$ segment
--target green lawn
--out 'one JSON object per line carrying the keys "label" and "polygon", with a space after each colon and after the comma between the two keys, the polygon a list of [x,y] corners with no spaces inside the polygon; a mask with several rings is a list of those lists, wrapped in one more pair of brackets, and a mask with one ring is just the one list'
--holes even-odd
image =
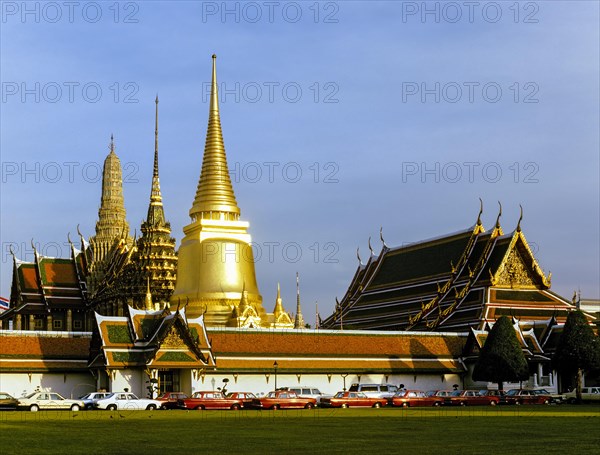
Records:
{"label": "green lawn", "polygon": [[85,412],[45,411],[34,413],[25,411],[0,413],[0,454],[97,454],[240,453],[392,453],[421,454],[434,453],[489,454],[501,452],[514,454],[551,453],[600,453],[600,405],[564,406],[533,406],[399,409],[395,408],[372,409],[277,411],[89,411]]}

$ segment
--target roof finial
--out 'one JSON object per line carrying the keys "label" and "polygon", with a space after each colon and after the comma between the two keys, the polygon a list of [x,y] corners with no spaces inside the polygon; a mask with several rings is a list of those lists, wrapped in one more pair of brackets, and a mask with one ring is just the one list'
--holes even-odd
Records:
{"label": "roof finial", "polygon": [[482,223],[481,220],[481,216],[483,212],[483,202],[481,197],[479,198],[480,204],[480,209],[478,215],[476,224],[479,225],[483,224]]}
{"label": "roof finial", "polygon": [[68,232],[67,235],[68,243],[72,246],[73,244],[70,238],[70,232]]}
{"label": "roof finial", "polygon": [[359,262],[360,267],[361,266],[363,265],[362,262],[359,251],[359,247],[357,247],[357,251],[356,252],[357,258]]}
{"label": "roof finial", "polygon": [[496,222],[496,226],[495,226],[498,230],[501,226],[500,225],[500,218],[502,214],[502,206],[500,201],[498,201],[499,207],[499,211]]}
{"label": "roof finial", "polygon": [[111,153],[114,153],[115,148],[114,143],[114,136],[111,132],[111,139],[109,147]]}
{"label": "roof finial", "polygon": [[519,204],[520,210],[520,216],[518,221],[517,228],[516,227],[517,232],[521,232],[521,222],[523,218],[523,208],[521,204]]}
{"label": "roof finial", "polygon": [[371,245],[371,237],[369,237],[368,242],[368,247],[370,251],[370,255],[373,255],[374,254],[373,249]]}
{"label": "roof finial", "polygon": [[383,229],[382,225],[380,228],[380,239],[383,245],[383,248],[386,249],[387,247],[387,246],[384,239],[382,231]]}

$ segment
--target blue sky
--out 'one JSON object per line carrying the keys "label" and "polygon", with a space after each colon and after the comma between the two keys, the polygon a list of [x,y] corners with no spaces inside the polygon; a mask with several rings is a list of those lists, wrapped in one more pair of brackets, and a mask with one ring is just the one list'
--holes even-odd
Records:
{"label": "blue sky", "polygon": [[67,255],[67,232],[74,238],[78,223],[86,236],[93,235],[100,198],[99,170],[106,155],[111,133],[124,168],[126,209],[130,227],[138,229],[148,206],[152,165],[155,94],[160,96],[160,172],[166,213],[178,243],[183,236],[200,171],[208,113],[206,85],[210,80],[211,53],[217,53],[224,138],[237,199],[256,245],[258,282],[267,310],[272,310],[278,280],[288,310],[295,311],[295,271],[300,271],[304,317],[312,324],[317,300],[321,314],[327,316],[344,293],[357,265],[356,248],[367,259],[369,235],[376,253],[380,250],[379,229],[382,225],[387,245],[399,245],[466,228],[475,222],[481,197],[484,202],[484,224],[492,226],[501,200],[505,233],[515,229],[521,203],[524,208],[523,229],[543,269],[552,272],[553,290],[568,297],[578,288],[585,299],[600,297],[599,271],[599,8],[597,2],[480,2],[470,12],[466,2],[118,2],[78,2],[71,8],[61,2],[3,2],[0,36],[2,96],[0,126],[0,146],[2,166],[0,295],[9,297],[12,268],[8,247],[11,243],[21,259],[32,260],[31,239],[48,255]]}

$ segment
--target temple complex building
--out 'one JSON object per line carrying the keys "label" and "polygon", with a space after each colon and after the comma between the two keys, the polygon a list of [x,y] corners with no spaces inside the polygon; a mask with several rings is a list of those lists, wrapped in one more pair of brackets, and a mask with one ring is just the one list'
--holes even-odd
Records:
{"label": "temple complex building", "polygon": [[[474,224],[461,231],[399,247],[388,247],[381,234],[382,247],[378,255],[372,250],[365,264],[361,260],[335,312],[310,330],[302,315],[299,278],[296,274],[296,310],[293,316],[285,310],[278,284],[272,313],[266,312],[257,282],[248,221],[243,221],[229,174],[221,126],[214,54],[208,124],[201,173],[179,251],[165,215],[159,177],[158,130],[158,96],[155,101],[153,168],[147,217],[141,224],[140,237],[130,235],[125,211],[121,165],[111,137],[110,151],[104,163],[100,208],[94,236],[87,242],[77,228],[82,242],[77,249],[71,242],[70,258],[46,258],[34,250],[34,262],[23,262],[13,255],[13,274],[9,309],[0,314],[0,371],[3,391],[17,395],[39,388],[73,396],[100,389],[114,391],[129,390],[141,396],[155,396],[157,392],[215,390],[228,386],[229,390],[267,392],[275,387],[313,386],[330,395],[355,383],[402,384],[411,389],[493,388],[497,385],[472,381],[472,369],[495,321],[502,315],[511,317],[515,333],[530,366],[530,380],[505,387],[544,387],[556,392],[561,384],[550,362],[569,311],[588,308],[579,301],[566,299],[551,291],[551,276],[539,266],[521,228],[523,212],[513,231],[505,233],[500,223],[502,207],[492,228],[486,231],[481,220],[482,206]],[[598,323],[599,317],[587,311],[590,324]]]}

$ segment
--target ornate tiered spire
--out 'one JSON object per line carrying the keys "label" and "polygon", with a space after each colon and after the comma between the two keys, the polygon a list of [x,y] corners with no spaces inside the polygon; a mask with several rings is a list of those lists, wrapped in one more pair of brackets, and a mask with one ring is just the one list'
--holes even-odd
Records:
{"label": "ornate tiered spire", "polygon": [[299,281],[299,276],[298,271],[296,275],[297,281],[297,301],[296,314],[294,324],[294,328],[297,329],[301,329],[305,327],[305,324],[301,310],[300,298]]}
{"label": "ornate tiered spire", "polygon": [[194,201],[190,213],[192,220],[200,218],[224,219],[237,220],[240,214],[240,210],[237,204],[230,178],[222,134],[219,109],[216,69],[216,55],[213,55],[212,79],[208,126],[201,175],[199,181]]}
{"label": "ornate tiered spire", "polygon": [[146,289],[147,285],[155,302],[167,302],[173,292],[176,276],[177,257],[175,251],[175,240],[171,236],[170,224],[165,218],[159,179],[158,144],[158,106],[159,100],[157,95],[155,101],[155,138],[153,170],[150,199],[147,218],[141,225],[142,235],[137,242],[137,250],[129,267],[131,272],[128,278],[129,282],[126,287],[133,290],[133,304],[141,308],[151,309],[152,302],[148,302]]}
{"label": "ornate tiered spire", "polygon": [[93,295],[97,290],[97,286],[103,278],[105,265],[104,261],[118,241],[124,241],[128,246],[132,245],[129,236],[129,226],[126,220],[122,183],[122,172],[120,160],[115,152],[114,138],[111,134],[111,139],[109,147],[109,153],[104,161],[102,187],[101,203],[98,213],[95,234],[90,240],[91,249],[93,254],[93,259],[90,264],[90,270],[91,274],[87,281],[89,293]]}
{"label": "ornate tiered spire", "polygon": [[[109,147],[110,151],[104,162],[103,173],[101,203],[98,214],[99,219],[96,225],[96,234],[94,238],[96,243],[101,243],[106,242],[112,245],[116,239],[124,235],[128,237],[129,231],[129,226],[126,220],[126,212],[124,204],[121,162],[115,152],[114,138],[111,134],[111,141]],[[101,259],[96,255],[95,260]],[[100,252],[95,250],[95,254]],[[105,251],[102,257],[106,255]]]}
{"label": "ornate tiered spire", "polygon": [[151,190],[150,203],[148,211],[147,223],[156,225],[165,223],[164,209],[163,208],[159,177],[158,150],[158,105],[159,101],[157,94],[155,101],[156,106],[155,109],[155,143],[154,154],[153,173]]}

